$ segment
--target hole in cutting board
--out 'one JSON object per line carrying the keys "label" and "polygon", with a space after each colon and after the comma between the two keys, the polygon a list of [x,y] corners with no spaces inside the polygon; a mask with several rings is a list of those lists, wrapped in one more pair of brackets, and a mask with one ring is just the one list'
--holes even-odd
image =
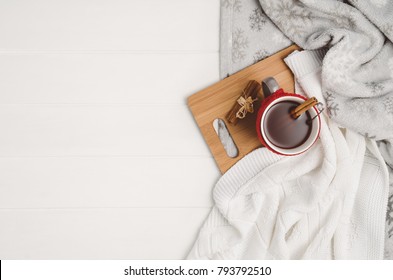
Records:
{"label": "hole in cutting board", "polygon": [[213,122],[213,126],[216,133],[228,156],[229,157],[233,158],[237,157],[239,153],[236,145],[225,123],[222,119],[216,118]]}

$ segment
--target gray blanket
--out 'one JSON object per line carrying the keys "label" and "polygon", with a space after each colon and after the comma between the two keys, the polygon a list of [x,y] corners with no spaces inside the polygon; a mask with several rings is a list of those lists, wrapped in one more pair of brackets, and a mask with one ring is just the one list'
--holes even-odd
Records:
{"label": "gray blanket", "polygon": [[304,49],[312,50],[327,47],[328,51],[323,62],[322,72],[323,92],[330,117],[340,125],[353,130],[377,142],[387,164],[391,171],[389,203],[387,208],[386,225],[386,258],[393,259],[393,88],[393,0],[350,0],[346,1],[328,0],[221,0],[221,77],[223,78],[288,46],[294,42]]}

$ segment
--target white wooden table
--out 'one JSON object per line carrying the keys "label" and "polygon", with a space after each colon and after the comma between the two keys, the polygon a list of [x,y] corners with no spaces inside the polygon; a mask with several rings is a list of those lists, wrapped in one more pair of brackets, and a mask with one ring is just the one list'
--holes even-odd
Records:
{"label": "white wooden table", "polygon": [[180,259],[185,257],[193,243],[200,227],[212,207],[212,189],[219,176],[219,172],[186,105],[186,98],[193,93],[219,80],[219,0],[12,0],[0,0],[0,259]]}

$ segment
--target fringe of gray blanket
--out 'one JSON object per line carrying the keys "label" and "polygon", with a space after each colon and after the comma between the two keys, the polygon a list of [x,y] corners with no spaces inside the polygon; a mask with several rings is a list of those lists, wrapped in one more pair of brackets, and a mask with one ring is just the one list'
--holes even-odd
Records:
{"label": "fringe of gray blanket", "polygon": [[393,61],[393,1],[385,0],[351,0],[345,1],[331,0],[221,0],[220,74],[223,78],[265,58],[294,43],[306,50],[314,50],[322,48],[329,48],[322,65],[322,87],[330,118],[343,127],[348,128],[372,140],[376,141],[390,171],[390,190],[386,218],[385,259],[393,259]]}

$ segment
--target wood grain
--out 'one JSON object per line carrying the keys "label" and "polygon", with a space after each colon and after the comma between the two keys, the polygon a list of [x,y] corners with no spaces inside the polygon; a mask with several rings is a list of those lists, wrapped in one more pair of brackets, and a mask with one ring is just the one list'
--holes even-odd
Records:
{"label": "wood grain", "polygon": [[205,0],[192,1],[176,0],[163,1],[159,0],[70,0],[66,1],[60,0],[20,0],[16,1],[0,1],[0,51],[6,50],[23,51],[60,50],[95,50],[99,51],[132,50],[148,51],[165,50],[171,51],[186,50],[218,50],[219,46],[219,18],[219,1]]}
{"label": "wood grain", "polygon": [[187,97],[219,80],[219,26],[220,0],[185,1],[181,0],[68,0],[18,0],[14,1],[0,1],[0,118],[0,169],[2,176],[0,180],[0,259],[182,259],[187,255],[213,203],[211,191],[220,174],[186,104]]}
{"label": "wood grain", "polygon": [[220,175],[213,158],[209,157],[176,157],[172,156],[162,157],[129,157],[125,156],[111,157],[91,156],[93,157],[0,157],[0,169],[2,173],[0,177],[0,209],[27,209],[77,208],[124,207],[182,207],[186,208],[199,207],[211,207],[213,203],[211,193],[214,185]]}
{"label": "wood grain", "polygon": [[0,138],[0,157],[67,156],[204,156],[210,156],[209,151],[204,144],[198,131],[194,128],[193,119],[186,105],[153,105],[149,106],[137,105],[96,105],[92,104],[70,105],[65,104],[49,105],[0,105],[0,130],[3,134]]}
{"label": "wood grain", "polygon": [[184,259],[190,250],[196,238],[201,225],[210,212],[212,208],[89,208],[71,209],[22,209],[0,210],[0,222],[1,226],[0,237],[0,259],[117,259]]}
{"label": "wood grain", "polygon": [[[218,52],[170,53],[108,53],[24,54],[0,55],[0,104],[73,104],[77,103],[92,104],[139,104],[147,106],[151,104],[186,104],[186,98],[192,94],[218,81],[219,56]],[[153,81],[152,76],[156,77]]]}
{"label": "wood grain", "polygon": [[[259,108],[260,102],[256,102],[255,113],[242,120],[235,126],[227,123],[227,126],[239,150],[239,155],[235,158],[228,157],[213,128],[212,121],[217,118],[225,119],[226,114],[228,113],[241,92],[250,80],[254,80],[261,81],[270,76],[274,76],[282,88],[288,92],[294,92],[294,80],[291,72],[284,62],[283,59],[291,53],[299,48],[293,45],[264,60],[257,63],[205,89],[189,97],[188,104],[201,131],[214,157],[221,172],[224,173],[240,159],[253,150],[262,146],[257,137],[255,126],[257,112]],[[260,95],[260,99],[264,98]]]}

